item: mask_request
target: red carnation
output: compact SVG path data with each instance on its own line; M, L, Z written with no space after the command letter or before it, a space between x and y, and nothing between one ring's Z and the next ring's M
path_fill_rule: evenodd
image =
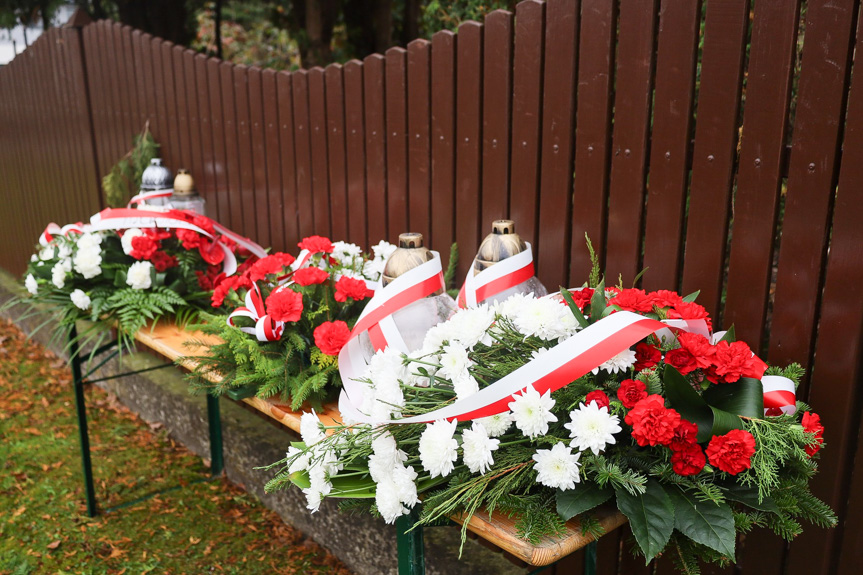
M326 355L337 356L350 337L350 330L344 321L338 320L331 322L324 322L314 330L315 345Z
M657 347L650 345L645 342L641 342L636 345L635 351L636 357L636 362L634 365L635 370L638 371L652 367L658 364L662 357L661 351Z
M817 453L821 448L823 444L823 436L824 428L820 421L820 416L814 413L807 412L804 413L801 422L805 432L812 434L817 442L807 445L805 448L806 453L811 457Z
M349 298L359 301L371 296L374 292L368 289L365 281L352 278L343 275L335 284L336 291L334 297L337 302L344 302Z
M334 247L331 241L327 238L315 235L303 239L297 246L301 249L305 249L312 253L332 253Z
M678 475L685 476L694 475L700 472L704 467L706 463L706 459L701 447L696 444L688 445L684 449L673 452L671 459L673 471Z
M305 286L322 283L329 278L329 273L317 267L301 268L293 274L292 279L295 283L301 286Z
M213 281L214 289L211 299L211 303L212 307L220 307L223 303L225 298L229 292L237 287L239 276L231 276L218 281L219 278Z
M178 261L176 257L168 254L163 251L156 251L151 256L150 260L158 272L163 272L170 268L178 265Z
M181 242L183 246L187 250L197 249L205 238L197 232L185 229L177 229L176 232L177 237Z
M267 313L274 321L295 322L299 320L302 314L303 306L302 294L294 291L288 288L281 288L271 293L267 298L265 303Z
M735 429L722 436L713 436L706 450L707 457L711 465L730 474L735 475L751 467L751 458L757 448L754 438L748 431Z
M201 244L198 246L198 250L203 260L210 265L216 265L224 261L225 257L225 253L217 243L202 238Z
M130 255L137 260L149 260L158 249L159 245L154 239L146 235L133 237L131 244L132 248Z
M631 409L640 401L648 397L645 383L639 380L627 379L622 381L620 387L617 392L617 396L626 409Z
M667 290L658 290L647 295L653 299L655 305L662 308L673 307L683 303L683 301L680 295L673 291Z
M574 290L570 292L572 296L574 303L578 306L579 310L583 311L586 305L590 303L590 301L594 294L595 289L591 288L583 288L579 290Z
M673 451L682 451L697 443L697 437L698 429L697 425L682 418L679 425L675 430L670 446Z
M597 407L601 408L603 407L608 408L610 404L610 401L608 397L603 391L599 390L595 390L587 394L584 401L585 405L589 405L592 401L597 403Z
M192 218L192 224L204 230L212 235L215 235L215 231L212 219L206 217L199 214L195 214Z
M712 323L706 308L694 302L683 302L682 300L666 313L669 319L705 319L708 329L712 329Z
M252 265L250 269L250 279L253 281L258 281L265 278L268 274L278 274L282 272L284 268L292 264L295 259L291 254L281 252L270 255L259 260Z
M680 414L676 411L665 407L664 399L659 395L651 395L637 403L625 417L626 423L632 427L632 436L640 446L653 445L667 445L671 442L675 431L681 420Z
M681 348L668 351L665 355L665 363L672 366L683 375L686 375L697 369L698 366L693 355L684 349Z
M646 313L653 311L653 298L647 295L644 290L633 288L622 290L607 303L610 305L616 305L624 310Z
M169 239L173 236L170 231L161 231L157 228L147 228L143 230L146 235L156 241L160 241L162 240Z
M761 360L754 356L748 345L741 341L730 343L726 341L720 341L714 348L713 365L715 369L706 371L706 376L715 383L733 383L742 377L761 378L766 366Z
M703 369L709 367L712 363L712 357L715 352L714 347L707 338L702 335L688 332L682 332L677 337L682 349L684 349L692 355L698 367Z

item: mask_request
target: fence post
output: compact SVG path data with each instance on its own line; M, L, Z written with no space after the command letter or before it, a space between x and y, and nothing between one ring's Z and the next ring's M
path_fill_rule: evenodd
M85 46L83 39L83 28L93 22L86 12L79 8L73 15L64 27L74 29L77 37L81 65L84 100L87 114L88 127L95 180L97 198L100 210L106 207L104 198L100 188L101 177L99 170L96 137L88 70L86 61Z

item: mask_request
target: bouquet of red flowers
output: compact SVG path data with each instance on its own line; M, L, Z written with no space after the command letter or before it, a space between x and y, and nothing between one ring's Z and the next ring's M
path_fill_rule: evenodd
M299 242L299 254L275 253L242 267L217 285L212 296L212 305L229 311L228 320L212 318L203 331L220 337L224 342L208 348L207 355L193 358L199 364L192 376L193 386L218 394L237 388L248 388L261 397L280 396L297 408L306 400L321 401L340 385L337 356L348 339L366 299L372 296L385 260L396 247L383 241L373 247L373 256L367 257L357 245L312 235Z
M42 234L38 252L31 257L24 281L34 313L42 313L45 303L51 311L60 309L61 319L56 325L56 335L67 334L80 318L95 322L85 334L88 338L105 332L107 328L116 327L123 347L129 348L135 333L147 323L168 315L188 316L190 312L207 308L213 288L239 267L251 265L264 251L260 246L225 229L209 218L181 210L155 211L125 209L117 210L108 209L94 216L89 224L72 224L63 228L51 223Z

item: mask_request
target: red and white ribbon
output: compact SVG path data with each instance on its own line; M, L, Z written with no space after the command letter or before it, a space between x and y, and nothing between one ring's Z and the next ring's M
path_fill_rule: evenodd
M764 394L764 409L765 415L779 415L780 412L789 415L796 413L796 392L794 384L790 379L780 376L771 376L763 376L761 380Z
M506 411L514 396L531 386L541 394L547 391L556 391L590 372L619 353L629 348L652 333L669 329L700 332L706 330L706 322L702 320L672 320L664 322L651 319L629 311L621 311L612 314L589 326L570 338L552 348L537 359L531 361L475 394L419 416L383 421L377 420L361 412L358 408L362 395L361 383L358 395L350 390L347 379L343 378L348 394L343 392L339 405L341 413L351 420L366 423L426 423L441 419L464 421L495 415Z
M363 333L368 333L372 345L377 352L390 346L404 353L409 352L391 315L419 300L445 288L440 256L438 252L432 251L433 259L410 270L396 278L386 286L375 290L375 294L363 310L351 333L351 337L339 354L339 368L343 384L343 389L339 401L340 409L344 405L349 412L358 412L353 405L361 405L364 385L357 380L362 377L368 364L358 337Z
M482 271L478 274L474 274L475 260L468 273L457 299L460 308L474 307L504 291L528 280L535 275L531 244L526 242L526 250L498 262Z
M92 216L89 231L110 230L120 230L134 228L186 229L198 233L216 241L213 235L193 223L193 218L202 218L211 223L218 233L227 237L239 245L260 258L266 257L266 252L262 247L248 239L240 236L214 221L189 211L172 209L163 211L134 209L127 208L113 209L109 208ZM225 257L222 270L226 276L232 275L237 270L237 261L232 251L223 243L217 241L217 245L224 253Z
M153 199L171 197L174 190L172 188L161 190L142 192L132 197L128 203L126 208L130 208L134 205Z
M284 322L274 320L266 313L265 304L259 288L255 282L245 295L245 306L236 308L226 319L227 324L249 334L254 335L261 342L279 340L284 330ZM241 327L234 325L233 317L246 317L255 321L255 327Z
M82 235L86 230L86 226L80 222L73 224L68 224L62 227L51 221L39 237L39 243L43 246L47 246L54 238L56 236L62 235L68 237L70 232L75 232Z

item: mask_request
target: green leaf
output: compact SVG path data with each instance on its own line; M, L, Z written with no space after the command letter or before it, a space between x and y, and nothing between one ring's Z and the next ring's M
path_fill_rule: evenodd
M719 384L711 385L703 394L704 400L717 409L736 415L754 418L763 418L763 387L760 381L752 378L742 378L736 382L728 384Z
M289 475L289 479L293 484L302 489L309 488L311 485L308 472L306 471L298 471Z
M732 343L736 341L736 335L734 325L732 325L726 332L720 340L721 341L727 341L728 343Z
M663 380L667 397L672 408L679 412L683 418L697 425L698 429L697 439L699 443L706 441L711 437L714 421L714 412L704 399L694 390L684 376L670 365L666 365L663 374Z
M684 535L697 543L707 546L734 561L736 531L731 508L724 503L718 505L710 501L699 501L694 496L674 487L667 492L674 504L674 527Z
M604 280L599 282L594 291L590 304L590 312L591 322L594 323L599 320L606 307L607 303L605 293Z
M683 297L682 300L685 302L694 302L697 298L700 293L700 289L688 295Z
M774 500L769 497L765 497L759 501L759 490L757 486L749 487L744 487L737 484L731 484L733 485L722 491L726 498L743 504L749 507L763 511L775 513L779 513L779 508Z
M734 429L743 429L743 424L741 418L735 414L711 406L713 417L713 423L710 431L710 435L707 439L715 435L723 435Z
M556 494L556 502L557 512L565 522L573 517L594 508L599 505L609 500L614 494L612 490L607 488L600 488L596 483L581 483L576 485L574 489L565 490L558 490Z
M645 557L647 563L663 550L667 545L674 528L674 522L675 511L671 499L656 479L648 479L645 493L637 496L631 494L622 488L615 488L618 508L629 520L631 529L641 550Z
M562 286L560 288L560 293L581 327L584 328L588 326L588 322L576 304L569 290L568 290Z

